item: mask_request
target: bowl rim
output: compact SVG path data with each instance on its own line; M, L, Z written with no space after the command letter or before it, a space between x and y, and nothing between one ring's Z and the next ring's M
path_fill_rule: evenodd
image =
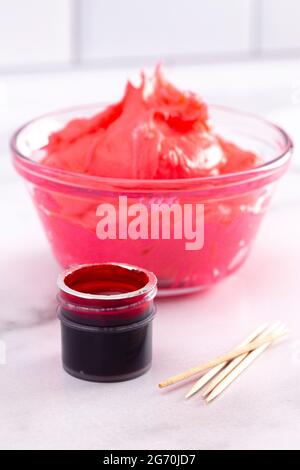
M222 111L234 115L255 120L268 127L279 134L283 140L284 144L282 151L272 159L261 164L243 171L234 172L202 177L185 178L163 179L145 179L123 178L96 176L57 168L49 167L26 156L18 149L17 141L22 132L34 123L46 118L71 112L90 109L101 110L101 107L108 106L108 103L93 103L67 107L42 114L28 121L18 128L12 135L10 142L10 148L16 166L23 165L32 173L38 174L44 178L73 185L68 178L75 178L77 187L88 188L90 183L101 183L118 189L127 187L141 189L151 189L151 191L166 189L181 189L181 190L200 187L208 183L212 190L214 185L224 185L247 180L257 176L266 171L274 170L288 162L294 147L293 141L289 135L282 127L263 117L255 113L241 110L227 106L211 104L208 108Z

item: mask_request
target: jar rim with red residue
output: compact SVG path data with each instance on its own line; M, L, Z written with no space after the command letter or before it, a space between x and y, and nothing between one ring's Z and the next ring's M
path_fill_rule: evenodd
M121 263L102 263L81 265L66 270L58 277L58 300L59 304L58 315L61 323L63 368L70 374L78 378L95 381L117 381L131 379L143 374L150 368L152 357L152 321L156 310L154 300L157 290L157 283L156 276L151 272L141 268Z
M147 305L151 304L157 293L157 280L154 273L136 266L120 263L109 262L105 263L82 264L66 270L59 275L57 283L59 289L58 300L60 305L65 311L69 318L81 323L94 324L100 326L106 326L121 325L142 320L146 315Z

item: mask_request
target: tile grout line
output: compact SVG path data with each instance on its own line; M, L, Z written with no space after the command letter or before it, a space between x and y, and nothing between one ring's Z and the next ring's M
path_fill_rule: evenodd
M77 66L81 64L81 26L80 22L81 10L81 0L70 0L70 43L71 55L70 66Z
M262 18L263 10L262 12L263 6L261 0L253 0L251 4L250 25L250 47L253 57L262 57Z

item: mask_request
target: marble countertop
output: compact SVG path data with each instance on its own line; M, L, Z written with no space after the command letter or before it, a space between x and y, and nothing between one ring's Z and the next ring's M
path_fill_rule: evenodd
M11 167L7 145L8 138L12 131L26 119L58 107L113 98L127 76L136 74L135 70L87 70L55 73L0 76L0 144L1 160L0 183L0 258L1 262L0 307L0 448L7 449L300 449L300 299L299 292L300 270L300 155L296 149L292 165L279 186L271 208L263 223L250 258L236 274L205 294L158 301L158 313L154 323L154 353L152 369L145 375L133 381L114 384L100 384L81 381L67 375L61 368L59 323L56 317L56 277L60 269L51 256L47 242L23 183ZM300 62L285 62L209 65L199 67L173 67L167 72L179 84L198 90L209 100L252 110L274 118L289 130L296 142L300 133ZM187 387L178 387L171 391L158 391L157 384L161 379L220 353L236 344L244 336L263 321L282 319L291 330L290 339L269 350L218 399L208 406L197 397L186 402L183 397Z

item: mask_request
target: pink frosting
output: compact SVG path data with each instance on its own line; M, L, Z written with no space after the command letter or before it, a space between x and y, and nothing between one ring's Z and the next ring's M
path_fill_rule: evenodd
M96 176L145 179L165 179L199 177L239 171L256 166L259 162L258 157L251 152L240 149L235 144L224 141L221 137L215 134L210 126L207 105L193 92L182 92L166 81L158 66L153 77L147 78L142 72L141 85L135 88L129 81L121 101L108 107L91 118L81 118L70 121L63 129L50 135L43 163L48 166Z

